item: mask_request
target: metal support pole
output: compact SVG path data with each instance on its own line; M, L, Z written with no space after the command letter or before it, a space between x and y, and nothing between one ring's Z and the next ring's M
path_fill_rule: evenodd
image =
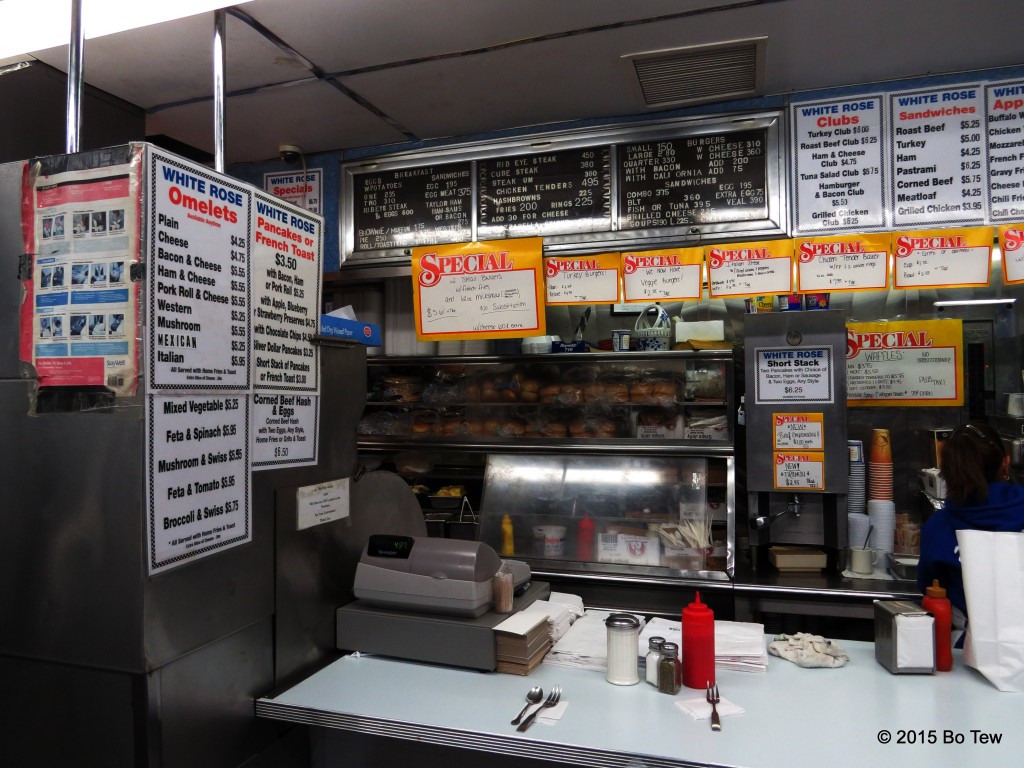
M66 153L78 152L80 143L82 87L84 47L84 39L81 14L82 0L71 0L71 29L68 54L67 81L66 142Z
M226 13L224 9L217 9L215 13L215 18L213 46L214 92L214 147L215 169L218 173L223 173L225 169L224 155L225 137L225 125L224 112L225 90L226 46Z

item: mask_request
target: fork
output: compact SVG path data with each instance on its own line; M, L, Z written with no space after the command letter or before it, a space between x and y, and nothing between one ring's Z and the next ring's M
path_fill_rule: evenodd
M525 732L530 725L542 709L553 707L559 703L562 691L561 685L556 685L542 704L532 712L527 717L517 728L517 732Z
M717 684L712 685L708 680L706 699L712 706L711 727L713 731L721 731L721 725L720 717L716 707L720 700L719 690Z

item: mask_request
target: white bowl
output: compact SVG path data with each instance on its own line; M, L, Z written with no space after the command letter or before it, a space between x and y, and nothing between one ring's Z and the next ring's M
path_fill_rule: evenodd
M539 540L556 539L564 539L567 530L566 526L554 525L542 525L533 527L534 537Z

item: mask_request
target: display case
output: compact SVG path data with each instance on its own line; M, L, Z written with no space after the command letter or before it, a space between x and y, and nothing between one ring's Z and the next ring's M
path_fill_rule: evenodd
M541 447L563 451L639 448L646 452L674 452L684 445L720 455L731 454L733 441L732 350L675 352L550 354L451 358L439 357L382 358L368 361L369 387L366 410L357 430L361 450L431 445L532 450Z
M664 577L685 576L727 580L734 569L735 480L733 458L716 456L563 455L490 454L487 459L481 514L480 539L505 556L528 561L535 572L568 571L578 573L638 575Z

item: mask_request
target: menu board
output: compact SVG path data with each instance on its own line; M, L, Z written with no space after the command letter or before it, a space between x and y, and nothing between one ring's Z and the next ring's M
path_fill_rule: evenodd
M147 473L148 551L149 573L156 573L187 561L250 541L252 536L248 433L248 400L245 396L196 394L187 396L151 395L147 396Z
M770 241L752 242L735 245L711 246L706 249L709 293L712 298L789 294L792 290L793 255L794 248L792 239Z
M698 247L622 254L622 267L625 302L646 302L671 301L701 298L702 290L703 249Z
M710 224L760 220L768 218L767 129L752 129L619 145L617 157L617 201L620 230Z
M996 222L1015 222L1024 220L1024 80L989 85L985 91L986 111L987 158L989 170L989 220Z
M834 378L831 346L797 348L759 348L755 350L755 405L790 402L827 403L834 402Z
M792 156L795 229L801 232L875 229L885 226L883 146L883 101L881 96L866 96L844 100L802 103L793 106L793 135Z
M994 234L992 228L981 228L929 230L896 234L893 238L893 282L896 289L935 287L952 287L985 286L989 284L991 251Z
M489 159L478 161L478 238L484 240L611 230L610 197L610 151L607 146L572 150L555 151L524 156Z
M774 472L774 489L779 490L811 490L820 491L825 490L824 481L824 453L818 452L774 452L773 456Z
M149 363L148 390L169 389L248 389L249 385L249 252L248 241L250 190L203 168L151 148L149 199L148 281Z
M846 361L848 406L959 406L963 404L963 346L962 321L958 319L865 323L851 323L847 325L847 356Z
M893 93L889 95L891 117L889 149L892 158L891 199L893 203L893 226L897 228L930 223L980 224L984 221L988 170L987 166L983 90L980 85L960 85L946 88Z
M804 238L796 240L796 257L799 291L804 292L831 292L884 290L888 285L888 266L891 237L887 232L869 235L840 235L828 237Z
M615 303L619 301L620 295L619 277L620 271L620 257L618 253L588 255L581 257L552 257L543 259L546 282L546 304L550 306L577 304L608 303Z
M815 450L819 451L824 449L824 414L819 412L813 413L774 413L772 418L773 428L773 447L777 450Z
M443 243L465 242L471 238L471 217L473 205L471 162L459 162L354 175L353 199L354 251L410 247Z

